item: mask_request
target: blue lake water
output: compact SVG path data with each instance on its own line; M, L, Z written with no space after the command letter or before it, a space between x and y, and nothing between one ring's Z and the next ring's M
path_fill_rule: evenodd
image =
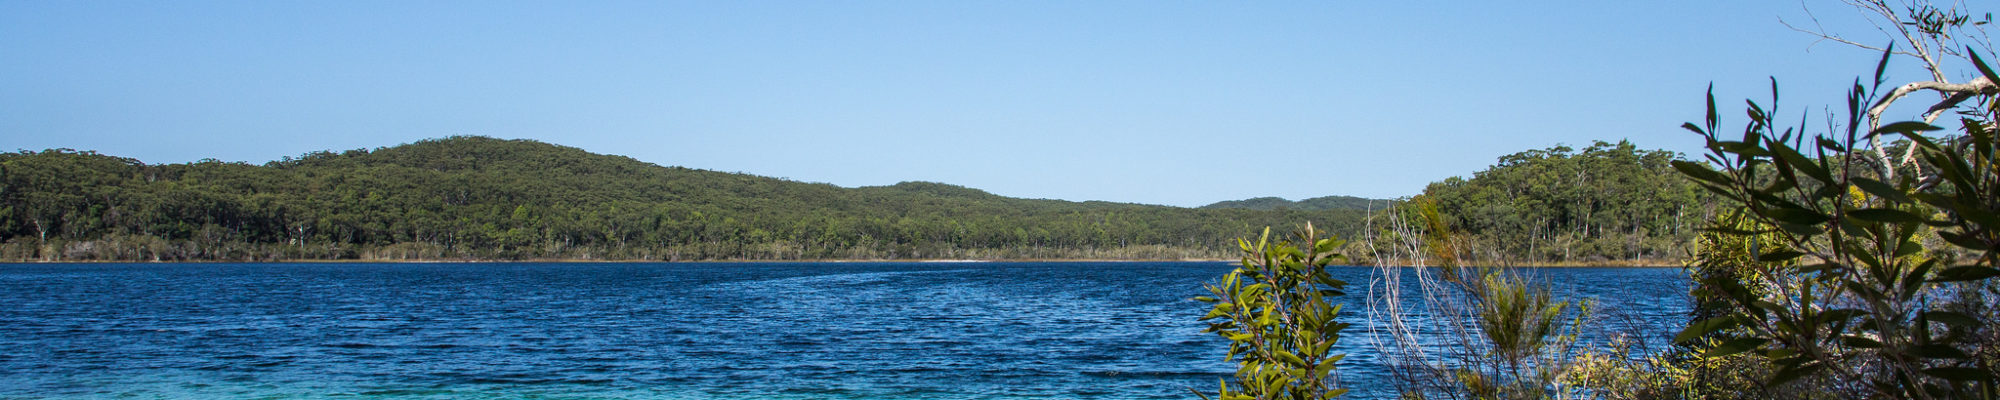
M1089 399L1190 399L1189 387L1211 390L1234 366L1222 360L1224 340L1201 332L1205 305L1189 299L1232 266L1226 263L508 263L490 264L0 264L0 398L435 398L812 399L835 398L932 399L1062 398ZM1620 321L1676 331L1688 306L1679 269L1568 268L1535 271L1563 292L1598 298ZM1335 274L1353 284L1346 317L1355 324L1342 344L1352 355L1339 367L1357 399L1393 396L1363 339L1360 313L1371 268L1338 268Z

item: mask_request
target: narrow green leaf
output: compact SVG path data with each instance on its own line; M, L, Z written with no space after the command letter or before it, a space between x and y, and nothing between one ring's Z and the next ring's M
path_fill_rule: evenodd
M1870 338L1855 336L1842 336L1841 340L1843 344L1850 347L1871 349L1876 348L1880 348L1883 346L1880 342Z
M1801 225L1811 226L1826 222L1830 219L1826 215L1810 210L1788 206L1782 206L1782 207L1769 210L1766 214L1773 219L1778 221Z
M1818 313L1820 318L1829 322L1850 319L1866 315L1865 311L1858 309L1848 308L1830 310Z
M1838 267L1834 264L1824 263L1817 264L1802 265L1794 269L1801 274L1816 274L1834 270Z
M1938 264L1937 259L1930 259L1924 261L1914 268L1906 275L1901 278L1900 282L1903 287L1901 295L1905 298L1915 298L1915 294L1921 290L1924 285L1924 279ZM1917 247L1921 248L1913 243L1905 242L1906 247ZM1906 256L1899 248L1898 257Z
M1773 373L1770 384L1774 386L1793 381L1821 370L1823 366L1817 363L1808 363L1806 364L1783 368Z
M1991 373L1977 368L1959 367L1935 367L1922 370L1924 374L1954 381L1974 381L1991 379Z
M1970 357L1963 351L1951 346L1939 344L1913 346L1903 353L1920 357L1938 359L1962 359Z
M1758 261L1763 262L1784 262L1793 260L1805 255L1805 253L1787 250L1781 250L1762 254L1757 257Z
M1949 311L1930 311L1922 314L1923 318L1948 325L1964 328L1977 328L1984 325L1982 322L1975 318L1962 313Z
M1885 223L1919 223L1924 222L1923 218L1914 214L1901 210L1885 208L1872 208L1868 209L1855 210L1848 212L1849 216L1866 221Z
M1867 193L1899 203L1909 203L1911 200L1903 191L1878 180L1862 177L1855 177L1851 182L1857 187Z
M1828 171L1789 146L1779 143L1773 143L1769 148L1773 154L1782 159L1791 167L1823 183L1830 183L1834 181Z
M1314 244L1314 251L1318 253L1326 253L1331 252L1342 243L1336 239L1332 238L1327 238L1320 240Z
M1728 176L1714 170L1705 165L1687 161L1674 160L1670 164L1675 168L1685 175L1697 179L1714 183L1718 185L1727 186L1731 185L1731 180Z
M1301 367L1309 365L1307 362L1292 353L1284 351L1276 352L1278 357L1289 364L1296 366L1301 366Z
M1706 104L1707 111L1706 114L1706 125L1712 128L1718 126L1719 122L1719 117L1715 101L1715 97L1713 93L1713 84L1711 82L1707 91Z
M1971 265L1948 268L1940 271L1930 280L1934 282L1948 282L1969 281L1985 279L2000 275L2000 270L1990 267Z
M1969 55L1971 60L1975 66L1977 70L1991 82L2000 83L2000 74L1996 74L1994 70L1984 61L1970 45L1967 45L1965 54Z
M1925 250L1920 243L1912 241L1904 241L1898 246L1893 255L1899 257L1908 256L1920 253ZM1907 237L1903 237L1899 240L1907 240Z
M1869 252L1861 251L1859 252L1849 252L1853 257L1867 266L1876 268L1880 268L1885 264L1880 258Z
M1736 354L1755 349L1768 342L1768 340L1759 338L1740 338L1725 342L1714 347L1703 353L1702 356L1707 358L1722 357Z
M1706 136L1708 134L1702 128L1692 123L1684 123L1681 127L1692 132Z
M1886 67L1893 53L1894 44L1893 42L1885 46L1874 75L1874 84L1879 85L1884 82L1884 75L1886 71ZM1859 86L1857 82L1857 87Z
M1982 241L1969 235L1964 235L1952 232L1937 232L1938 237L1951 244L1970 249L1984 249L1987 245Z
M1718 141L1716 147L1721 150L1731 153L1746 157L1763 157L1771 155L1756 144L1738 141Z
M1891 134L1909 134L1918 132L1942 130L1942 128L1921 122L1911 121L1901 121L1892 123L1875 129L1871 131L1871 135Z
M1934 141L1920 134L1912 133L1905 133L1904 136L1906 139L1910 140L1912 144L1922 149L1936 151L1942 154L1942 148ZM1928 154L1938 154L1936 153L1925 153Z

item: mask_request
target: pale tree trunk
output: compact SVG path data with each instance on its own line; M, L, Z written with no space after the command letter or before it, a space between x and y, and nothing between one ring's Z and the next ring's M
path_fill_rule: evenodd
M48 251L46 238L47 234L47 230L44 225L41 217L34 217L32 220L37 229L38 237L36 252L40 255L41 261L50 261L50 251Z

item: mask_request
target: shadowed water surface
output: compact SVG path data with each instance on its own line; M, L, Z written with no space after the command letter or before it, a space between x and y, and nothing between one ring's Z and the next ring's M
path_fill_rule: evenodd
M522 263L514 264L152 264L0 265L0 398L624 398L628 399L845 398L972 399L1007 398L1186 399L1189 386L1209 390L1233 368L1222 360L1223 340L1201 333L1204 305L1188 299L1231 267L1225 263L784 263L618 264ZM1673 328L1686 310L1685 285L1676 269L1582 269L1538 270L1561 290L1598 298L1643 324ZM1359 398L1390 396L1360 331L1365 325L1350 311L1349 360L1340 367ZM1355 284L1348 310L1358 310L1370 268L1341 268L1335 273Z

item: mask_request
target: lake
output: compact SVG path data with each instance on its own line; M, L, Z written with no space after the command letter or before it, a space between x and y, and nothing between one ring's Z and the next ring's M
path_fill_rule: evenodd
M1201 332L1206 305L1189 299L1233 266L1228 263L997 263L629 263L297 264L0 264L0 398L293 398L954 399L1038 398L1093 399L1192 399L1188 387L1211 391L1234 367L1222 359L1226 341ZM1656 341L1679 329L1688 306L1683 271L1671 268L1566 268L1535 270L1561 292L1597 298L1621 320L1658 327ZM1355 324L1341 344L1352 355L1339 366L1356 399L1393 396L1364 340L1362 310L1371 267L1339 267L1334 274L1352 284L1345 317Z

